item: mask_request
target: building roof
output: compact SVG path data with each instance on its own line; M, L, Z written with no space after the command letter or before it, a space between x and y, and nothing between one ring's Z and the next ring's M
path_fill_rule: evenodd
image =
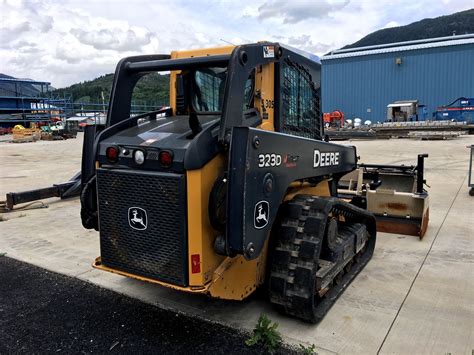
M41 81L37 81L29 79L8 78L5 77L0 77L0 82L17 83L26 83L40 85L51 85L51 83L49 82Z
M465 35L442 37L420 40L401 42L378 45L336 50L321 58L322 61L327 60L343 58L363 56L395 52L415 50L451 46L470 44L474 44L474 34L467 34Z
M388 107L409 107L417 103L417 101L412 101L414 102L407 102L397 103L393 103L386 106Z

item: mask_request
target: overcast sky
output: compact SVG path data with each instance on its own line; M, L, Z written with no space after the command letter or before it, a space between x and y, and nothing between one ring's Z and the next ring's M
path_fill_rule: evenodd
M110 1L98 0L22 1L0 0L0 72L17 77L51 82L54 87L62 87L78 82L92 79L100 75L113 72L117 62L122 57L146 53L168 53L174 49L180 49L221 45L226 41L235 44L265 40L280 41L319 55L353 42L374 31L382 28L403 25L428 17L435 17L461 11L472 7L472 0L405 0L395 1L379 0L375 1L345 0L296 0L291 1L275 0L199 1L159 1L155 0L141 1L130 0Z

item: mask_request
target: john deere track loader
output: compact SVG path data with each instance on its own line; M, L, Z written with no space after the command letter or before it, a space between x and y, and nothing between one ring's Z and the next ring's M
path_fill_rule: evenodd
M372 257L376 239L376 222L373 214L337 197L338 179L357 168L356 148L324 142L320 105L320 64L318 58L276 43L263 42L232 47L173 52L169 55L155 55L131 57L121 60L116 69L106 127L87 127L83 152L82 173L81 216L84 227L100 231L100 256L94 262L95 268L146 281L186 292L204 294L227 300L243 300L260 287L266 287L270 301L286 313L311 322L319 321L351 281ZM140 77L155 72L170 72L170 106L156 111L134 116L130 112L133 90Z

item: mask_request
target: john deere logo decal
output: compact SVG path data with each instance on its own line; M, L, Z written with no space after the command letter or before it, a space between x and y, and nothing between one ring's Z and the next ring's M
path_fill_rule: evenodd
M130 227L137 230L145 230L147 227L147 214L145 210L139 207L130 207L128 211L128 219Z
M265 227L268 223L269 213L269 203L263 200L258 202L255 206L254 215L254 227L257 229L261 229Z

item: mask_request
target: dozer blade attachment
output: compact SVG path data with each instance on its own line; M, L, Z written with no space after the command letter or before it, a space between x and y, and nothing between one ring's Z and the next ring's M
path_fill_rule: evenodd
M341 178L338 188L339 197L350 199L356 205L374 213L377 221L377 230L382 232L418 236L421 240L426 232L429 220L429 197L427 191L423 189L424 179L424 159L428 155L419 155L417 166L360 164L356 170Z
M378 191L368 191L367 196L367 209L376 216L377 224L377 231L382 232L417 236L421 239L425 235L429 220L429 198L427 194L419 195L413 193L399 192L395 190L387 190L381 189Z

